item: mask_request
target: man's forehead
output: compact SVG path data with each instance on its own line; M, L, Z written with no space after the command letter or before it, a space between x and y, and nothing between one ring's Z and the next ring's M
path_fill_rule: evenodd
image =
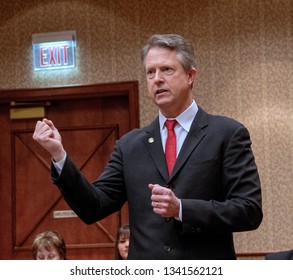
M179 60L178 56L176 51L167 49L165 48L151 48L146 56L146 66L150 65L163 64L168 64L173 63Z

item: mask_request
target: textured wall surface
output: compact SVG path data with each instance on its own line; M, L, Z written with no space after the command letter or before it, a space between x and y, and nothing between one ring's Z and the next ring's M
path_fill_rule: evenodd
M0 5L0 89L52 87L79 84L88 84L132 80L139 80L141 127L147 124L157 115L157 110L147 98L145 81L140 61L140 50L150 34L157 33L179 33L194 42L198 60L198 73L194 91L194 96L199 105L211 113L226 115L237 119L249 128L253 142L253 147L261 178L263 190L264 221L258 230L251 232L234 234L237 252L269 251L293 248L293 144L293 0L196 0L192 1L130 0L72 0L68 1L48 0L13 1L1 0ZM32 58L32 33L75 30L77 35L76 62L76 69L48 71L34 73Z

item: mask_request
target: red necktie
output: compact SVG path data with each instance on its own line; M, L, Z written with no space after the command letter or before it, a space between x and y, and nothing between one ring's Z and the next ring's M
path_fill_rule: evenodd
M168 134L166 142L165 151L166 162L167 164L169 176L171 174L173 167L176 161L176 135L174 131L174 128L177 122L176 120L166 120L165 125L168 131Z

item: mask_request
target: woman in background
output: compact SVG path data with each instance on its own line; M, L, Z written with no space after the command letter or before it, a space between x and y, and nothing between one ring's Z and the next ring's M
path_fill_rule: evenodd
M126 260L128 256L129 245L130 233L130 229L128 224L125 225L120 227L117 232L116 241L116 253L115 255L116 259L122 260Z
M39 233L36 237L33 242L32 249L33 258L36 260L65 260L67 259L66 254L66 247L65 242L63 238L58 232L50 230Z

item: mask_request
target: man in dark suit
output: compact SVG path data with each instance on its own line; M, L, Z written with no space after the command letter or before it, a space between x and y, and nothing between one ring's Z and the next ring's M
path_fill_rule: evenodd
M70 206L84 222L90 224L102 219L120 209L128 200L131 235L128 259L236 259L233 241L233 232L253 230L259 227L262 220L261 190L259 177L252 150L249 132L241 123L226 117L210 115L197 105L192 96L193 83L197 72L192 44L177 34L152 35L142 51L142 60L146 76L149 98L159 107L159 115L149 126L131 131L117 141L108 163L97 181L92 184L78 170L63 147L60 134L52 121L45 119L37 122L33 138L49 151L54 160L52 164L52 177ZM176 139L173 145L176 149L176 162L169 175L164 153L168 134L165 124L166 119L176 120L174 131Z

